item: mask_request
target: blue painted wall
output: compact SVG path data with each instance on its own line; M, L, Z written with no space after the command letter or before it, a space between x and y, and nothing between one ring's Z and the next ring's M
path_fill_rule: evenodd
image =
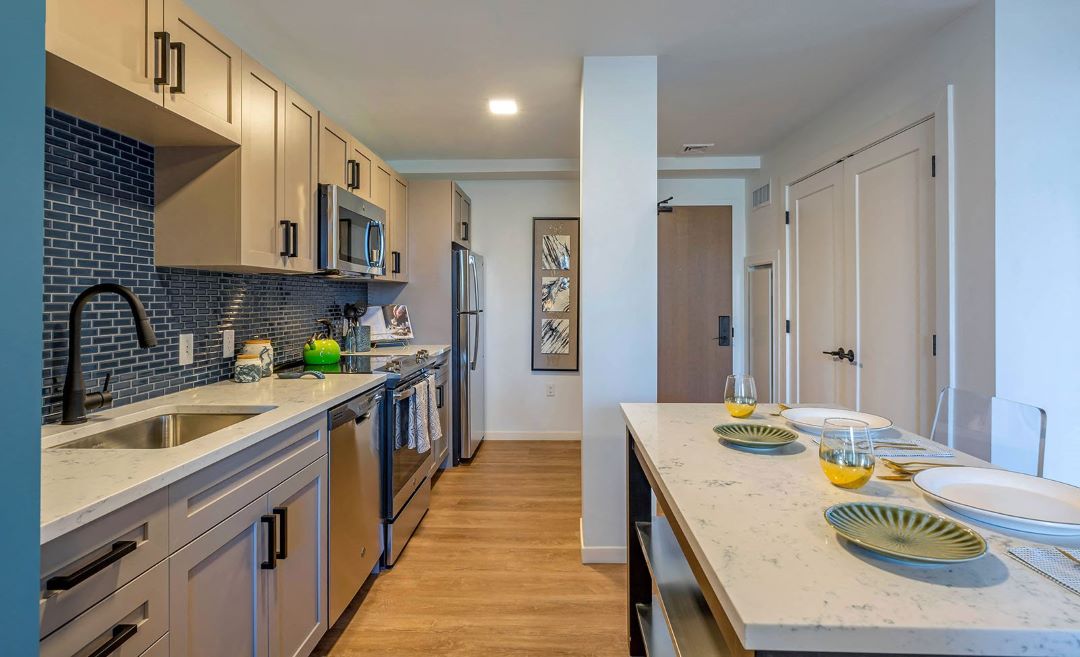
M3 250L0 260L0 342L6 355L0 359L0 451L0 501L0 609L0 654L20 657L38 654L38 585L40 517L40 391L37 385L27 385L39 372L38 351L42 329L42 225L44 129L44 0L22 0L6 4L0 26L0 60L3 64L4 101L0 105L0 120L5 127L0 136L0 195L5 200L0 210Z

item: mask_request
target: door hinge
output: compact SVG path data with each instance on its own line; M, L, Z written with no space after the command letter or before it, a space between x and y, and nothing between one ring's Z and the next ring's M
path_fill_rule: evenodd
M791 330L791 323L789 319L785 321L785 333L786 333L790 334Z
M790 223L790 211L785 211L785 225L789 225Z
M933 155L931 159L931 176L932 178L936 177L936 155Z
M936 357L937 355L937 335L933 333L932 340L932 356Z

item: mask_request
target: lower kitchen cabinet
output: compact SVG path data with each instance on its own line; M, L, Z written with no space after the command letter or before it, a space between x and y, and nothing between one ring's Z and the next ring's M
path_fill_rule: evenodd
M327 583L328 457L324 456L268 493L268 503L271 513L279 517L279 551L276 568L268 572L270 657L307 657L328 628L327 609Z
M306 657L327 629L326 608L326 581L327 456L322 457L173 554L169 559L170 595L169 652L172 657Z

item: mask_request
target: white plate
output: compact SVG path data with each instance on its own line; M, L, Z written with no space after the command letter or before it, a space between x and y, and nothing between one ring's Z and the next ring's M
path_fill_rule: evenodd
M971 467L930 468L913 477L913 483L926 494L961 514L993 525L1035 533L1059 535L1080 535L1080 488L1060 482L1005 470Z
M801 429L820 434L826 419L837 418L856 420L867 423L869 431L876 431L886 429L892 426L892 422L886 418L872 414L842 409L815 407L801 407L797 408L791 408L781 411L780 415L787 420Z

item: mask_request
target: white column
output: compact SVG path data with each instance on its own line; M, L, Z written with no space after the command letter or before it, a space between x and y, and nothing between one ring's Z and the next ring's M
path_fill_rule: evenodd
M582 84L580 169L581 254L580 333L583 422L582 445L582 558L585 563L625 562L626 542L625 532L626 452L624 421L618 406L622 402L654 402L656 398L657 318L656 226L657 156L657 59L653 56L632 57L585 57Z
M996 395L1042 407L1047 413L1045 476L1080 485L1080 433L1075 419L1080 415L1080 341L1076 338L1080 320L1080 176L1080 122L1076 121L1080 98L1080 4L1073 0L1001 0L995 4L995 115L996 137L995 241Z

